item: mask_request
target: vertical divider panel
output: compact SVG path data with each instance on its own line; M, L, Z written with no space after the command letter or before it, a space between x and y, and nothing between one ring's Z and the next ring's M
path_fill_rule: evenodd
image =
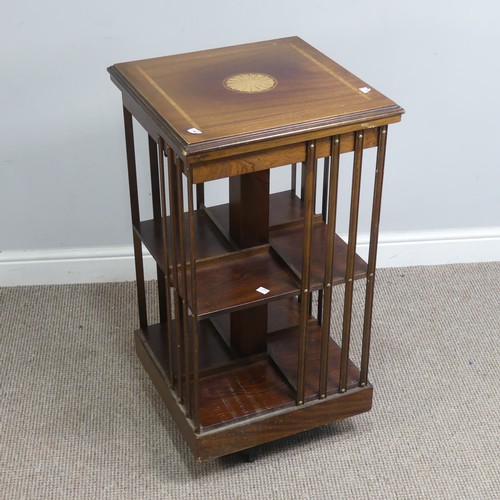
M135 230L137 229L140 221L137 180L137 176L132 115L124 105L123 109L127 162L132 224L134 228L133 233L134 254L136 277L138 307L140 328L145 331L148 325L147 318L146 300L144 278L144 274L142 250L142 244L140 239Z
M306 159L306 163L301 163L301 170L300 168L301 176L300 196L300 197L304 202L305 194L305 189L306 165L307 161Z
M172 271L171 279L174 290L174 321L176 352L176 375L178 383L178 396L181 403L184 402L183 380L184 376L183 369L184 345L183 338L182 317L180 303L180 289L179 268L178 263L179 259L176 239L172 236L170 247L172 254L172 263L171 267ZM167 147L169 190L170 212L170 234L174 235L178 235L177 199L176 178L176 168L174 154L173 150L169 147Z
M324 158L323 170L322 193L322 218L323 222L327 223L328 198L329 188L328 179L329 181L330 159L328 156ZM332 153L331 155L333 158L333 149L331 149ZM339 141L341 139L337 138ZM333 147L333 144L330 146Z
M159 220L161 216L161 196L159 190L159 149L161 138L158 138L158 142L148 134L148 146L150 165L150 172L151 190L153 214L154 220Z
M345 283L344 307L340 364L339 388L339 392L344 393L347 388L347 372L348 368L351 324L354 281L354 271L357 235L357 230L359 210L359 204L361 181L363 146L363 131L359 131L355 133L354 144L354 153L350 210L349 227Z
M324 206L323 213L324 218L327 222L327 227L324 281L323 292L324 298L322 324L320 366L319 397L324 399L327 394L327 384L329 341L332 303L333 269L335 246L335 234L337 211L337 202L340 156L340 136L333 136L331 139L331 168L328 191L324 188L324 193L328 192L328 198L327 202ZM323 182L327 181L326 175Z
M160 145L156 142L154 138L148 135L148 139L150 166L150 172L151 190L153 214L155 221L160 221L162 216L161 199L158 187L161 189L159 175L159 149ZM166 283L165 278L167 271L163 272L157 262L157 282L159 310L160 323L167 323L167 312Z
M360 380L360 385L365 387L368 382L368 374L369 352L371 336L372 313L374 290L377 250L382 192L387 136L388 125L379 128L374 188L370 237L367 275L365 305L365 311L363 329Z
M328 199L329 187L330 163L330 157L324 157L323 169L322 190L322 208L321 212L322 216L322 220L325 224L327 221ZM317 313L317 319L320 326L322 325L323 318L324 296L324 289L320 289L318 292Z
M167 216L166 193L166 182L164 158L165 148L163 139L160 136L157 149L158 155L159 173L160 195L160 213L163 241L163 254L165 270L165 276L167 276L167 281L170 282L169 276L170 272L168 244ZM171 340L173 326L171 304L171 300L170 285L164 291L164 303L160 303L160 312L163 308L167 327L167 345L168 353L169 375L171 386L174 382L173 363L172 344Z
M200 432L199 405L199 353L198 330L197 297L196 274L196 262L195 247L196 249L194 218L193 186L192 171L188 165L187 170L188 219L189 227L189 233L190 249L189 249L191 277L190 290L191 290L190 297L192 320L191 328L192 336L193 355L192 356L193 370L192 398L193 396L192 417L194 421L195 432Z
M298 355L296 404L301 406L304 402L308 331L308 326L310 303L310 272L312 229L313 218L316 180L316 154L315 141L307 141L306 162L303 166L304 190L304 237L302 263L302 275L300 301L300 326Z
M201 209L205 204L205 194L204 183L199 183L201 184L196 184L196 203L197 209Z
M174 166L176 183L175 181L177 196L177 209L178 231L180 253L178 263L181 272L180 289L184 346L185 380L185 385L186 395L184 403L186 407L186 413L189 419L192 415L191 386L191 365L190 361L191 355L189 328L188 295L187 272L187 260L185 240L186 240L184 209L183 179L182 168L182 164L180 158L176 157Z

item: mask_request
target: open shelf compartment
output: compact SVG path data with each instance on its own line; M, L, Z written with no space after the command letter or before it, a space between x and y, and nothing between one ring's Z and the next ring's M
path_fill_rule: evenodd
M234 361L234 356L209 320L198 322L199 338L199 366L201 372L210 372L228 364ZM167 330L167 323L149 325L146 329L142 330L144 341L147 345L150 353L154 358L163 372L166 379L169 372L169 367L168 342L170 341L171 352L175 353L176 345L175 338L172 334L175 330L175 320L172 320L171 328ZM176 357L173 354L173 373L177 371ZM189 332L193 331L189 328Z
M265 303L281 298L297 295L300 289L294 276L278 257L271 250L267 245L233 253L221 258L201 262L196 268L198 318L203 318L220 313L234 311ZM190 277L188 272L188 289L190 286ZM263 294L257 289L265 289Z
M297 387L297 357L299 341L299 332L298 327L287 331L272 335L268 339L268 352L276 365L293 388ZM319 390L320 364L321 328L317 323L309 322L306 356L305 401L318 398ZM340 348L333 339L329 338L328 350L327 395L338 393L340 368ZM349 360L347 375L347 389L352 389L359 386L360 374L359 370L351 360Z
M227 253L232 250L231 246L213 224L208 216L202 210L196 210L194 213L195 240L196 244L195 254L197 259L203 259L212 257ZM142 220L134 229L149 252L160 267L165 273L167 269L164 252L164 232L162 219ZM170 230L171 218L169 215L166 220L167 232L167 238L171 245ZM185 231L185 248L189 249L189 231ZM184 225L188 228L188 214L184 214ZM171 247L169 253L171 256Z
M304 217L304 209L302 200L291 190L282 191L280 192L269 194L269 227L271 228L280 226L285 224L302 221ZM229 234L229 203L208 207L204 207L209 216L216 220L225 231Z
M203 429L211 428L243 419L257 417L269 412L295 405L294 393L272 361L267 355L261 355L260 359L216 373L200 378L200 422Z
M200 415L201 433L226 425L254 419L295 406L295 393L297 369L298 335L298 327L293 327L286 330L269 334L267 352L245 358L236 358L211 321L206 320L199 323L200 359ZM165 324L150 325L145 331L136 332L140 337L156 367L160 372L165 384L168 384L168 337ZM305 389L305 401L312 401L318 398L321 328L311 320L308 329ZM340 348L333 340L329 338L329 357L327 377L327 397L336 396L338 392ZM348 391L356 389L359 385L359 369L349 360L347 385ZM288 299L279 302L287 303Z
M274 250L294 271L300 279L302 267L302 248L301 243L303 235L303 225L294 225L270 231L270 244ZM317 290L323 288L324 282L326 243L327 225L321 221L313 222L311 248L311 290ZM333 286L345 282L346 277L347 245L339 236L335 234L333 268ZM367 263L356 253L355 258L354 279L366 278Z

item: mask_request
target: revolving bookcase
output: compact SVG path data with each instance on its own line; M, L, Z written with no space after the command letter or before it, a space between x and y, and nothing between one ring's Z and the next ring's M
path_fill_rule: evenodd
M215 458L368 411L372 404L372 385L367 381L379 218L388 125L400 121L403 109L297 37L290 38L117 64L109 68L112 80L122 92L136 272L140 329L134 333L137 354L197 460ZM374 147L369 245L366 261L356 252L363 159L365 149ZM147 131L153 219L140 218L133 120ZM143 246L157 262L158 323L148 324L143 264ZM350 359L354 281L362 282L364 291L359 363ZM349 158L349 187L348 232L341 238L336 232L339 185L345 152ZM332 338L332 289L341 285L343 301L337 342ZM227 178L227 204L205 202L208 183ZM270 190L270 177L276 166L289 171L289 188L278 192Z

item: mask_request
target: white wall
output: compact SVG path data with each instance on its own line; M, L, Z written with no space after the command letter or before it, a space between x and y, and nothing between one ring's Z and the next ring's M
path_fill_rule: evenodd
M409 3L398 0L299 0L239 2L233 0L180 2L112 0L28 0L1 5L0 16L0 284L10 284L132 278L131 237L124 153L120 93L109 80L106 67L117 62L294 35L300 36L408 110L401 123L390 130L381 232L380 265L406 265L500 259L500 163L496 141L500 134L500 68L498 52L500 45L500 5L492 0L424 0Z

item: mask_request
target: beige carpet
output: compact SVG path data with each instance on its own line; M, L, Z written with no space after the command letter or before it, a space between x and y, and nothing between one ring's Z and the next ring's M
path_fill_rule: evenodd
M500 263L381 270L378 275L370 376L375 392L372 412L310 432L264 446L258 460L248 464L237 455L202 464L196 464L133 352L132 333L137 324L134 287L131 283L10 288L0 288L0 473L0 498L10 499L189 499L500 499Z

